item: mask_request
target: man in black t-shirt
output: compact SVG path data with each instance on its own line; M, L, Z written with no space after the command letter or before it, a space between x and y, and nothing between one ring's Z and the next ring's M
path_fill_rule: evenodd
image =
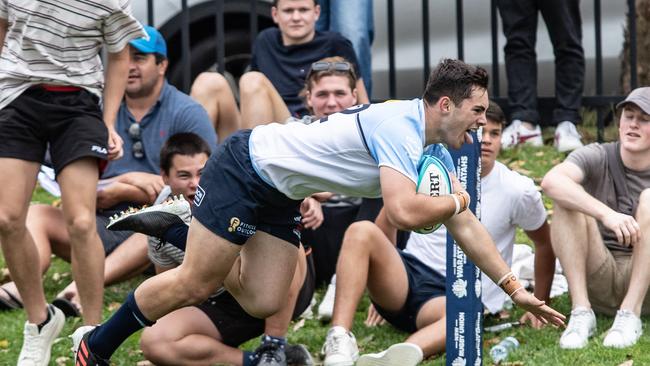
M312 63L325 57L340 56L351 62L358 71L358 63L351 42L339 34L332 32L316 32L315 25L320 13L320 9L315 0L275 0L272 9L272 17L279 28L268 28L259 34L253 47L251 65L252 71L243 75L239 81L241 116L234 116L230 113L234 102L231 92L222 90L228 87L222 76L216 73L201 73L193 83L191 95L205 107L217 127L223 118L238 118L243 128L251 128L257 125L277 121L285 121L289 116L300 117L308 114L300 95L307 74ZM359 103L369 103L363 80L359 79L356 85ZM229 111L228 115L222 115L224 110Z

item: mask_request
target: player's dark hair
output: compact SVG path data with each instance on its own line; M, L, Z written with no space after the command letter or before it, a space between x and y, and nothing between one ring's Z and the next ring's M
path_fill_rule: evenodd
M486 119L490 121L495 122L503 126L504 126L506 122L505 115L503 111L499 105L495 102L491 100L490 100L488 108L486 112Z
M458 106L466 99L470 97L474 88L479 88L487 90L488 84L488 73L484 68L467 64L462 61L455 59L443 59L431 73L428 80L423 96L423 99L430 105L435 104L441 97L445 96L449 97L454 104Z
M160 152L160 167L165 174L168 174L172 164L173 156L178 155L192 156L203 153L210 157L211 150L207 142L197 135L193 133L178 133L171 136L163 145Z

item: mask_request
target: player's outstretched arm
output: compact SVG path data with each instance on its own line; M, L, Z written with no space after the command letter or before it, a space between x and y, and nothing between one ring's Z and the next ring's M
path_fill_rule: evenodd
M544 323L551 323L560 326L564 324L564 316L546 305L543 301L536 298L522 287L518 287L514 281L507 286L503 286L503 282L512 271L502 258L488 232L472 212L466 211L449 219L445 225L449 231L469 258L496 283L502 287L507 294L511 296L514 302L533 314Z

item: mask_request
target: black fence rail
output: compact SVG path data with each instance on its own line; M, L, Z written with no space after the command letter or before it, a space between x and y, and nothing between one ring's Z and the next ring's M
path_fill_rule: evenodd
M156 6L153 0L147 0L146 19L149 25L157 25L169 41L171 36L178 38L180 32L180 45L175 45L175 49L180 49L180 57L170 58L170 69L176 69L172 82L185 91L189 91L193 77L203 70L193 69L192 49L193 45L192 33L198 30L203 34L211 34L214 45L214 54L212 61L219 73L227 71L228 58L226 44L226 36L235 22L239 26L246 22L248 54L258 31L271 25L270 18L270 2L262 0L214 0L188 6L188 0L180 0L180 11L163 24L156 24ZM601 0L593 0L593 15L595 47L594 66L595 95L583 95L582 104L597 111L598 140L603 141L604 119L613 104L623 99L623 95L604 95L603 88L602 21ZM386 0L386 19L375 19L375 27L385 25L387 30L388 86L388 97L392 99L397 98L397 81L398 69L396 65L395 8L395 0ZM507 97L501 93L500 82L500 66L504 62L499 60L499 23L495 0L490 0L491 89L491 97L504 105ZM630 84L631 88L637 87L638 81L637 69L636 14L635 0L627 0L627 8L629 40ZM421 66L425 83L431 68L430 6L431 0L421 0L422 33L421 37L423 54ZM464 12L464 0L455 0L457 54L449 56L465 59ZM539 97L539 103L542 108L553 104L554 97ZM214 31L205 31L206 24L213 27ZM234 13L239 15L232 21ZM376 58L383 55L372 54ZM242 70L241 64L236 73ZM247 13L247 18L241 16Z

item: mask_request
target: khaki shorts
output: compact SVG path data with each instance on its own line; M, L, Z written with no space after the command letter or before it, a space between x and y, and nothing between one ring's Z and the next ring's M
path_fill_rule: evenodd
M605 250L605 257L599 268L593 273L588 275L587 282L588 294L593 310L598 313L614 316L619 308L627 292L631 275L632 263L632 252L613 251ZM650 296L646 294L642 307L642 315L650 314Z

